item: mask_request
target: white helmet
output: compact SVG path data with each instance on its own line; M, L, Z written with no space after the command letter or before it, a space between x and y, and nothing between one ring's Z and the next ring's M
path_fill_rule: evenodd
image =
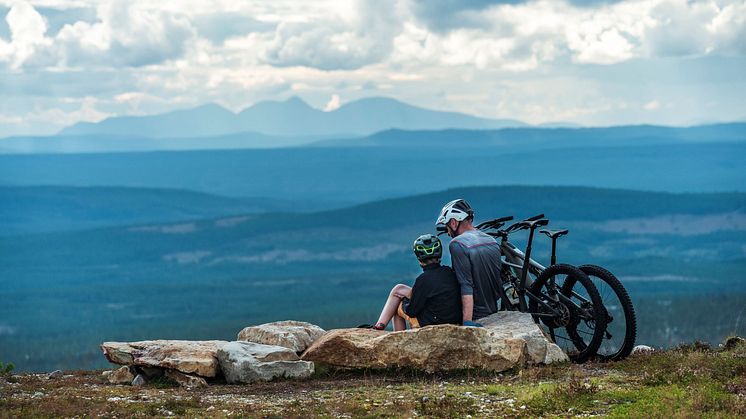
M446 225L452 218L459 222L474 216L474 212L470 205L463 199L456 199L446 204L441 211L435 225Z

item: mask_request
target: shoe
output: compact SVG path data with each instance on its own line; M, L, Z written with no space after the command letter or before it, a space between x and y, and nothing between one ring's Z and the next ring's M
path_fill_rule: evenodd
M357 328L371 329L376 330L384 330L386 326L385 324L381 323L377 323L376 325L364 324L357 326Z

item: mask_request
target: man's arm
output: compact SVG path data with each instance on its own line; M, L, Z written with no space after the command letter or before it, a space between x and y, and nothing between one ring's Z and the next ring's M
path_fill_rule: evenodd
M473 304L474 302L473 295L462 295L461 299L462 301L462 313L463 321L471 321L473 316Z
M472 320L473 314L473 283L471 262L463 246L456 241L451 241L449 247L453 268L461 288L462 304L462 316L464 321L468 320Z

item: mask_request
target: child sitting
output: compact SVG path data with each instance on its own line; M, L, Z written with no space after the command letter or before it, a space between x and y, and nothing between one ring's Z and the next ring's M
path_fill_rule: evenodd
M424 272L417 277L413 287L401 284L396 285L392 289L376 324L368 327L379 330L385 329L389 321L393 319L394 331L405 330L406 326L405 321L410 323L410 328L416 328L430 325L450 323L460 325L462 317L460 287L453 270L447 266L442 266L440 262L442 255L442 245L438 237L431 234L419 236L415 241L413 247L414 252Z

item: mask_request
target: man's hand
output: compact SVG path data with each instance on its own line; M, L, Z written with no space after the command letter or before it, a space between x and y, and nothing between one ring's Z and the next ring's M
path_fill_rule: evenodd
M463 321L463 326L472 327L484 327L482 324L475 322L471 320L467 320Z

